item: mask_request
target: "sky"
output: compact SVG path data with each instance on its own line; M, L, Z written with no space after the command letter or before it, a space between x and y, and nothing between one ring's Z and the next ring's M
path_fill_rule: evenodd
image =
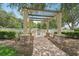
M11 12L18 18L22 18L22 15L21 17L19 10L18 12L16 8L13 9L9 7L8 8L8 4L3 4L2 6L3 10L5 10L7 12Z
M22 18L22 15L21 17L19 10L18 12L16 8L13 9L7 6L9 5L6 3L2 5L3 10L8 11L6 12L11 12L18 18ZM60 9L60 4L52 4L51 8L47 8L45 9L53 10Z

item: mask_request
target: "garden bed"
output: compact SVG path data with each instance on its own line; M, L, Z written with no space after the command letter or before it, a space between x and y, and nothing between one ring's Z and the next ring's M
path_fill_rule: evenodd
M11 40L5 39L7 40L0 39L0 44L3 45L11 46L15 46L16 43L15 40Z
M15 48L13 47L8 46L4 45L0 45L0 56L14 56L18 55L18 54Z

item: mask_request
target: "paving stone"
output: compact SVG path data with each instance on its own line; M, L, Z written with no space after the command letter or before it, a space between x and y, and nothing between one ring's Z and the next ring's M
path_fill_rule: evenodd
M33 56L66 56L67 54L63 51L57 47L50 41L44 37L37 37L34 39L33 48Z

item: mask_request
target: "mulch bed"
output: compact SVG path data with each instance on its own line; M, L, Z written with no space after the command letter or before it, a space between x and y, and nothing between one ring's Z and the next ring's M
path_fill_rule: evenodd
M15 40L11 40L5 39L7 40L0 39L0 44L3 45L13 46L17 43L16 42Z

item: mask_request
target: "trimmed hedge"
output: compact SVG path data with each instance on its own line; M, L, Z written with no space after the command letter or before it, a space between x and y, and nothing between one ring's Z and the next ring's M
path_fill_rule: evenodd
M72 38L78 38L79 40L79 29L75 29L77 30L74 30L74 32L60 32L65 35L67 36L65 37ZM57 34L57 32L54 32L54 34Z
M0 39L12 39L16 37L16 32L12 31L0 31Z
M76 31L72 32L62 32L63 35L64 33L67 37L74 38L79 38L79 31Z
M73 30L75 31L79 31L79 28L75 29Z

